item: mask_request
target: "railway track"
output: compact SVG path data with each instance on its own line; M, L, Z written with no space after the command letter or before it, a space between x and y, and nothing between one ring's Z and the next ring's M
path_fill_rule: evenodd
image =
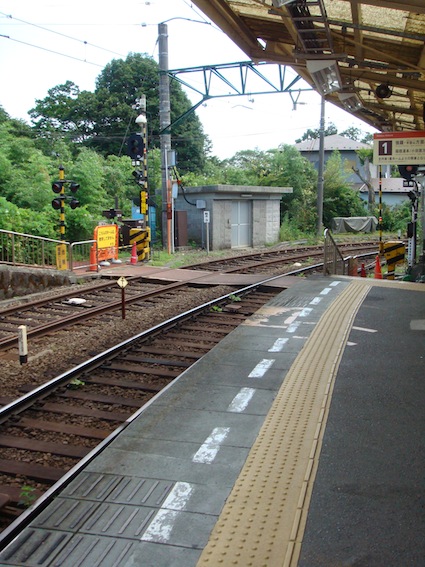
M28 339L40 337L66 327L84 322L111 312L116 312L122 309L121 291L114 279L95 284L83 290L72 290L60 293L48 298L19 304L5 308L0 311L0 351L16 347L18 340L17 328L21 325L26 325ZM220 271L222 273L258 273L272 275L290 271L296 261L307 265L322 257L323 252L320 246L297 249L283 248L276 251L252 253L223 260L214 260L185 267L194 270ZM178 290L190 290L191 286L196 285L196 280L191 284L179 282L168 284L148 281L142 277L132 277L127 279L132 283L126 289L125 305L143 309L150 306L155 302L163 301L163 297ZM341 248L343 252L353 255L370 250L372 255L376 250L376 242L365 244L351 244ZM201 273L199 282L201 286ZM77 291L79 297L75 297Z
M28 513L24 509L35 500L41 504L50 497L51 492L81 466L114 437L139 409L203 355L242 321L254 312L278 291L265 288L260 292L257 283L256 290L239 302L229 296L218 301L226 303L224 307L215 307L213 303L191 310L181 318L176 317L106 351L37 387L32 383L22 384L18 402L10 396L1 398L0 420L2 427L0 438L0 505L5 541L16 529L7 527L16 517L25 520ZM108 280L84 289L86 302L76 307L81 313L76 316L75 305L68 300L76 295L74 291L58 294L51 298L8 308L15 324L35 320L40 309L42 324L34 324L32 329L38 336L77 322L89 324L88 318L121 308L120 291L115 281ZM190 287L179 282L168 284L145 283L142 278L131 278L132 293L128 294L127 303L137 309L146 308L147 302L164 302L164 297L177 293L190 293ZM303 273L309 269L320 270L321 264L314 264L296 271L288 272L295 262L308 258L311 264L313 254L309 248L307 252L288 254L284 262L281 255L270 258L266 254L266 264L279 265L278 272ZM254 264L264 264L264 254L249 254L250 270ZM240 258L236 258L238 266L228 264L218 269L223 272L241 271ZM210 269L211 262L201 266Z
M231 258L211 260L205 263L191 264L187 269L218 271L225 273L264 273L276 267L289 266L296 262L320 261L323 256L323 246L304 246L300 248L280 248L276 250L251 253ZM363 255L369 253L376 254L379 242L358 243L349 243L339 245L340 252L346 256L350 256Z
M0 438L0 502L3 533L0 537L1 544L6 544L31 514L25 508L36 500L41 507L54 493L53 484L57 490L98 452L103 449L143 406L242 322L273 297L279 291L251 286L236 296L229 295L198 307L127 340L33 390L31 385L23 385L22 390L23 395L17 400L0 399L4 405L0 410L1 433Z

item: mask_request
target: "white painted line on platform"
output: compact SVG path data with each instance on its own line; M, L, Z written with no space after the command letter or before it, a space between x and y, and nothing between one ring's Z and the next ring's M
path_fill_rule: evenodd
M326 288L324 288L320 293L320 295L325 295L329 294L332 290L332 288L328 287Z
M284 320L283 324L285 325L289 325L293 323L297 318L299 316L300 312L296 312L296 313L289 317Z
M322 298L317 296L318 297L314 297L310 303L311 304L316 305L321 302Z
M293 333L297 330L300 325L300 322L295 322L287 328L287 332L289 333Z
M289 339L287 338L278 338L274 343L272 347L268 349L268 352L281 352L285 344L287 343Z
M312 308L308 308L306 307L300 312L299 316L301 317L305 317L309 315L310 315L313 310Z
M347 346L357 346L357 343L353 342L347 341Z
M161 508L171 510L182 510L185 508L188 501L193 490L193 486L191 484L184 482L177 482L163 503Z
M149 525L140 540L141 541L147 541L159 543L167 543L170 538L172 530L179 512L176 511L160 509L153 520Z
M334 281L328 285L330 285L330 286L334 287L340 284L342 282L338 281Z
M252 388L242 388L238 394L234 398L229 406L228 405L227 411L231 412L240 413L244 411L248 407L249 403L253 396L256 390Z
M354 326L351 328L354 330L356 330L371 333L376 333L377 331L376 329L366 328Z
M152 521L148 526L140 540L161 543L167 543L171 535L172 530L180 511L184 509L193 491L193 486L188 483L182 482L176 482L176 483Z
M218 427L213 430L211 434L202 445L192 458L192 462L207 464L211 464L214 460L219 450L221 445L224 441L230 431L230 428L224 428Z
M262 378L267 371L271 368L275 361L275 359L263 359L262 361L258 363L248 376L250 378Z
M421 320L412 320L410 323L410 329L414 331L421 331L425 330L425 320L423 319Z

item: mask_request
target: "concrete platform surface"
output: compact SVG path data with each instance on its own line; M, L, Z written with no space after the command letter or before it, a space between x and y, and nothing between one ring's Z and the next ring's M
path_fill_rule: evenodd
M220 343L139 412L119 436L74 479L0 555L0 566L175 567L210 566L325 567L342 566L375 567L425 566L425 480L425 421L422 414L425 400L425 285L339 277L303 278L278 295Z

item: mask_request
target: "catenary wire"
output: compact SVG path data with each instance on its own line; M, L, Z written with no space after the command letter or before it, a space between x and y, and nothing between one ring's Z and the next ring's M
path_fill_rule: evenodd
M93 47L97 49L117 55L121 57L125 57L119 53L97 45L91 43L62 33L45 27L40 25L17 18L13 16L0 11L0 14L4 16L9 19L43 30L77 42L87 46Z

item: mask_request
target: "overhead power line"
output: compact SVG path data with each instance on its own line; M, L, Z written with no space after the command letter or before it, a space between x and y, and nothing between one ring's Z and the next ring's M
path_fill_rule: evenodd
M0 38L1 37L35 48L68 58L81 62L82 62L102 68L104 66L99 64L92 62L76 57L63 53L62 53L30 43L15 39L5 35L0 34Z
M124 55L114 51L108 49L77 38L56 31L21 19L15 18L11 15L5 14L7 13L0 12L0 14L4 16L9 19L40 29L44 31L58 35L77 42L82 44L88 46L113 54L117 55L121 57L125 57ZM18 39L14 41L19 41ZM25 43L24 41L20 43ZM38 47L37 45L33 47Z

